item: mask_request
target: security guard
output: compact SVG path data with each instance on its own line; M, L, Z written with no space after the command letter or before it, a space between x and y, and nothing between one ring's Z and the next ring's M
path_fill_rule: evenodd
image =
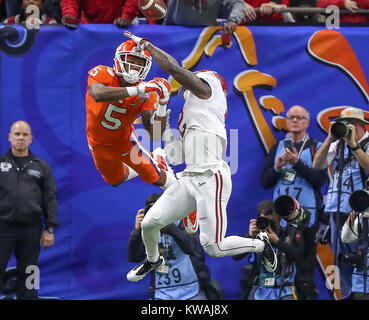
M38 260L41 244L46 249L54 244L54 227L58 227L57 214L57 190L51 170L48 164L31 153L29 147L32 141L31 129L28 123L24 121L17 121L11 127L9 138L11 146L10 150L0 157L0 286L13 250L17 261L17 268L19 285L17 291L17 299L38 299L38 292L26 281L30 273L26 273L27 267L34 267L38 265ZM43 223L44 229L41 235Z

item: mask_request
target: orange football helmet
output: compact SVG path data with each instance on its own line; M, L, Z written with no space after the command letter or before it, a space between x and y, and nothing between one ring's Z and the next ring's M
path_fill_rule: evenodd
M116 50L114 61L114 69L117 75L122 76L125 81L132 84L136 83L145 79L151 67L152 63L152 59L149 52L138 47L133 40L128 40L121 44ZM134 56L143 59L144 63L143 65L136 64L128 61L128 56Z

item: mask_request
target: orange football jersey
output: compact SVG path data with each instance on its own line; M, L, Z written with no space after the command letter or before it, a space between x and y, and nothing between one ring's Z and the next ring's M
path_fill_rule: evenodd
M126 98L112 102L96 102L90 95L88 89L92 83L101 83L107 86L120 87L119 79L112 68L103 65L99 65L89 71L87 92L86 93L86 110L87 114L86 127L87 134L97 143L112 145L124 143L124 141L129 141L131 133L134 128L133 123L137 118L140 113L147 109L154 111L157 100L157 96L156 92Z

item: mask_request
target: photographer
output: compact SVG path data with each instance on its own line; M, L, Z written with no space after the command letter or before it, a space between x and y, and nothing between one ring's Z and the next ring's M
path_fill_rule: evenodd
M312 139L307 132L310 121L310 116L308 111L301 106L295 105L290 108L287 113L287 126L288 132L285 138L272 146L266 158L264 166L261 173L261 183L263 188L273 188L273 200L282 195L290 195L296 199L311 212L311 218L308 226L303 233L305 246L304 255L304 263L298 266L295 284L299 299L308 300L316 299L316 292L314 279L316 264L316 249L315 236L317 229L317 224L318 216L322 206L322 197L320 188L328 181L328 177L327 170L321 170L312 168L313 160L316 152L322 143L316 139Z
M289 223L286 227L280 225L281 218L274 210L273 201L262 201L258 207L258 219L251 219L250 221L248 237L254 237L261 231L266 231L276 253L278 263L276 271L272 273L267 272L265 268L261 263L259 255L253 254L252 259L252 270L245 268L245 273L241 282L244 299L253 300L297 300L294 285L294 278L296 271L296 266L294 261L303 259L304 242L299 231ZM246 254L234 256L235 260L242 259Z
M355 251L340 256L339 259L342 264L348 264L354 267L352 278L352 291L350 299L357 300L369 300L369 285L367 269L368 265L368 238L369 198L368 185L366 189L361 191L356 191L350 195L349 202L351 207L354 211L349 216L342 228L341 239L343 243L354 243L355 247Z
M351 211L349 204L349 196L353 191L363 189L365 180L369 172L369 134L366 130L364 125L369 123L364 119L364 114L363 110L351 107L343 109L340 117L334 122L332 122L326 139L315 155L313 166L315 168L324 169L332 165L333 175L329 185L326 201L325 212L330 215L331 237L336 263L340 270L340 282L341 294L343 299L349 297L351 292L351 281L352 267L348 265L344 265L337 261L339 255L344 255L356 249L351 245L342 243L340 236L341 229Z
M159 247L160 253L165 257L166 265L151 272L151 279L150 290L153 300L205 300L209 299L214 300L224 299L221 290L217 281L211 281L210 273L205 261L204 254L197 234L188 234L184 228L182 220L161 228L161 235L159 243ZM141 234L141 223L146 213L162 194L160 193L155 193L146 198L145 209L140 209L136 216L135 227L131 232L127 250L127 259L131 262L140 262L146 257L145 248Z

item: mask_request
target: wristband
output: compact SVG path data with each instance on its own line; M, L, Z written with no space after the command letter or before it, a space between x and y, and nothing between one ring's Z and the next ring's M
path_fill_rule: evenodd
M167 105L165 104L160 104L160 102L156 111L156 113L158 117L165 117L167 114Z
M351 151L355 151L354 152L358 150L359 149L361 149L361 147L359 143L358 142L356 147L350 147Z
M139 94L139 90L138 87L126 87L127 94L130 96L135 96Z

